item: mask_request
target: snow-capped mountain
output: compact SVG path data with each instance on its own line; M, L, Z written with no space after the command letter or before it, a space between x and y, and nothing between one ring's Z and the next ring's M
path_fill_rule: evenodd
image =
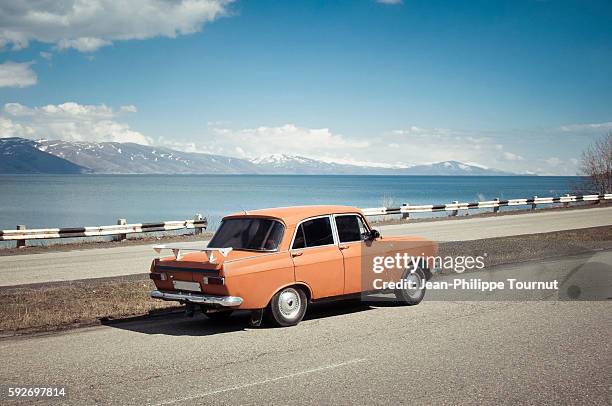
M143 174L147 173L170 174L232 173L252 173L256 171L256 167L248 161L240 159L218 155L182 152L162 147L154 147L131 143L123 143L107 142L101 143L54 141L41 140L37 142L39 150L88 168L97 173Z
M514 175L507 172L487 168L481 165L450 161L408 167L376 164L351 164L325 161L294 155L277 154L248 160L218 155L182 152L166 148L127 143L106 142L102 143L57 141L45 140L34 141L18 138L5 138L0 140L0 173L72 173L141 174L299 174L322 175L344 174L357 175L473 175L481 176L492 175Z
M290 174L389 174L393 172L387 168L379 168L330 162L323 161L296 155L275 154L251 159L250 162L257 166L260 172L267 173Z
M276 154L249 160L266 172L294 174L366 174L389 175L416 175L449 176L492 176L515 175L511 173L489 168L478 164L455 161L446 161L422 165L395 167L391 166L359 165L326 162L305 157L280 154Z
M10 138L0 138L0 173L38 173L61 174L76 174L89 172L90 171L86 168L64 159L44 152L39 150L35 141L15 137Z
M295 156L283 154L271 154L273 155L264 156L250 159L251 162L258 165L264 165L281 166L291 162L303 163L305 162L314 161L314 160L307 158L299 156Z
M402 174L411 175L454 176L498 176L517 175L512 173L486 167L478 164L470 163L464 163L457 161L445 161L441 162L413 166L405 170Z

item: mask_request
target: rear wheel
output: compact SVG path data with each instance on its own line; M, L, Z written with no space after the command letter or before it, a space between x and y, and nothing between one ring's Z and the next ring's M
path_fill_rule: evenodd
M303 290L297 287L288 287L281 290L274 295L266 309L266 317L268 321L277 326L286 327L298 324L303 318L305 314L307 306L307 297Z
M426 280L426 276L423 270L418 267L413 273L410 269L406 269L402 277L405 286L404 289L398 289L394 291L397 300L401 303L407 305L415 305L420 303L424 297L426 288L421 284Z
M226 320L230 317L233 312L233 310L227 310L211 311L210 309L202 308L202 311L206 317L210 319L215 321Z

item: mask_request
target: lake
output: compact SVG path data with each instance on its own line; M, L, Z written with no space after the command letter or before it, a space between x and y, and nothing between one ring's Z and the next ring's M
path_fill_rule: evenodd
M340 204L361 207L398 206L402 203L419 204L441 204L457 200L462 202L492 199L498 197L502 199L538 196L554 196L570 193L582 179L577 177L516 176L511 177L379 176L210 175L0 175L0 229L14 229L17 224L24 224L32 228L108 225L115 224L119 217L133 223L191 219L197 213L207 216L213 229L222 216L236 211L279 206L314 204Z

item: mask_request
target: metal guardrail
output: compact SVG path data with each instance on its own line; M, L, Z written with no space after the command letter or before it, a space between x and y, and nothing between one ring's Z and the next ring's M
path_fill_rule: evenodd
M0 230L0 241L17 241L17 247L25 246L26 240L39 239L73 238L84 237L119 236L119 239L126 239L128 234L151 232L171 231L185 229L193 229L198 233L207 228L208 223L207 219L198 214L192 220L172 221L168 221L153 223L145 223L127 224L125 219L118 219L117 225L64 228L32 229L27 229L24 225L17 226L17 230Z
M208 220L197 213L193 220L169 221L154 223L148 223L126 224L125 219L118 219L118 225L69 228L28 229L24 226L17 226L17 230L0 230L0 241L17 241L17 246L22 247L26 245L26 240L37 239L48 239L109 236L116 235L121 239L127 238L127 234L178 230L185 229L194 229L198 233L207 228ZM502 200L498 199L467 203L461 203L457 201L448 204L428 205L410 205L406 203L399 207L390 208L384 207L362 209L365 216L401 215L405 218L409 218L410 213L420 213L446 211L451 211L453 215L457 215L460 210L491 208L496 212L503 206L530 206L534 210L538 204L549 204L562 203L566 206L574 202L593 202L605 200L612 200L612 193L584 195L567 195L560 197L547 197L543 198L535 196L531 198Z
M566 206L574 202L596 202L604 200L612 200L612 193L605 194L583 195L567 195L560 197L540 197L534 196L531 198L500 200L502 199L496 199L489 201L483 201L467 203L461 203L457 201L448 204L428 205L410 205L406 203L399 207L390 208L384 207L362 209L365 216L378 216L385 215L402 214L404 218L408 218L410 213L420 213L446 211L452 211L454 216L461 210L489 208L493 208L494 212L498 212L500 207L507 206L530 206L534 210L538 204L547 204L562 203Z

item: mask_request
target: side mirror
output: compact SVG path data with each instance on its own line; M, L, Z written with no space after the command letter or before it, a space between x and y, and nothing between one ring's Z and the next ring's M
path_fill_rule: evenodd
M371 229L369 235L369 239L372 240L376 239L380 237L380 234L378 230L374 229Z

